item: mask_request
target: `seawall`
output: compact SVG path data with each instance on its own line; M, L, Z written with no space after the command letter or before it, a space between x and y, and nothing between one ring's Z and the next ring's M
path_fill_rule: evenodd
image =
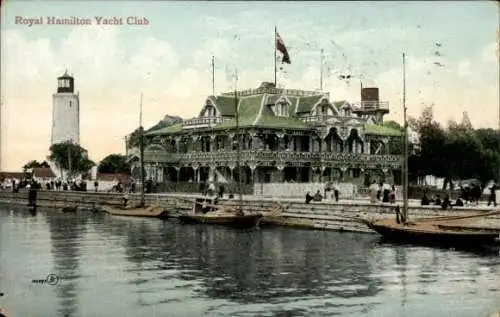
M367 227L364 221L374 219L395 218L394 210L395 204L378 203L372 204L365 200L342 200L338 202L327 201L305 204L303 199L280 199L255 196L244 196L243 201L245 209L254 212L261 212L266 216L278 201L285 209L281 217L272 218L272 223L276 225L316 229L350 231L372 233ZM38 206L43 207L52 207L56 208L68 205L75 205L84 206L120 204L123 194L115 193L97 192L53 191L39 190L38 195ZM474 212L486 212L494 210L483 205L467 207L454 207L453 209L443 211L439 206L420 206L416 201L410 201L408 213L410 218L433 217L455 215L465 215ZM173 213L184 213L192 209L192 203L184 199L194 199L195 195L175 193L175 194L145 194L147 204L158 204L171 205L174 201L177 206ZM5 191L0 191L0 203L26 205L28 201L28 191L23 191L16 193ZM489 227L500 229L500 215L488 217L487 223ZM237 199L229 200L223 199L220 204L229 206L239 204ZM129 199L134 203L139 201L139 194L131 194ZM396 203L402 206L402 201Z

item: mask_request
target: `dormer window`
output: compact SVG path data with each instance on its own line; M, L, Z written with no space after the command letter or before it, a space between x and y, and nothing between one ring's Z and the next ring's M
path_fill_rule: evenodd
M276 104L275 109L275 115L277 116L284 117L288 117L289 115L289 107L288 103L284 102L279 102L281 103Z
M352 113L350 105L346 104L342 107L342 112L343 116L348 117L352 116L351 115L351 111Z
M205 111L204 116L207 117L215 117L216 115L216 111L215 107L211 105L207 105L205 108Z

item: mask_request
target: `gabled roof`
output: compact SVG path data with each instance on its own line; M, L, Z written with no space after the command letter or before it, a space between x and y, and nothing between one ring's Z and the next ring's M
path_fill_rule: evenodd
M209 98L213 101L221 116L234 116L235 114L235 97L225 96L221 96L213 97Z
M336 101L332 102L332 104L336 109L340 109L346 105L346 104L350 106L351 106L348 101L344 100L340 100L342 101Z
M32 173L34 177L45 178L55 178L56 176L53 172L51 168L33 168Z
M307 125L297 118L295 114L295 107L293 103L296 99L294 98L288 98L292 103L289 107L289 117L279 117L274 114L270 107L279 100L281 96L263 94L259 95L251 96L241 98L238 106L239 118L239 127L248 127L252 126L259 127L282 128L302 128L306 129ZM216 126L215 129L220 128L225 128L235 126L236 122L235 119L233 119Z
M297 108L296 113L303 113L312 111L313 107L325 96L323 94L319 94L316 96L300 97L299 103Z
M8 178L9 179L21 179L25 177L25 173L21 172L0 172L0 179Z

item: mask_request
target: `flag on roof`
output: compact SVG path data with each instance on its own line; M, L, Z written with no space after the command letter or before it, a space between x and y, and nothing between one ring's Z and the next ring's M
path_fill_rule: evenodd
M276 32L276 50L283 54L282 60L282 64L283 63L291 64L290 56L289 55L286 47L278 32Z

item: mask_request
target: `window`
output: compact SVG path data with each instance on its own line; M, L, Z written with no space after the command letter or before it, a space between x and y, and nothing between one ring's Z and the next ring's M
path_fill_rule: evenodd
M276 116L287 117L288 117L289 106L288 103L284 102L280 102L280 103L276 105L275 110L276 108L276 113L275 111Z
M321 107L321 111L322 115L327 115L328 113L328 106L325 105Z
M215 117L216 115L216 111L215 107L208 105L207 107L206 105L204 116L207 117Z

